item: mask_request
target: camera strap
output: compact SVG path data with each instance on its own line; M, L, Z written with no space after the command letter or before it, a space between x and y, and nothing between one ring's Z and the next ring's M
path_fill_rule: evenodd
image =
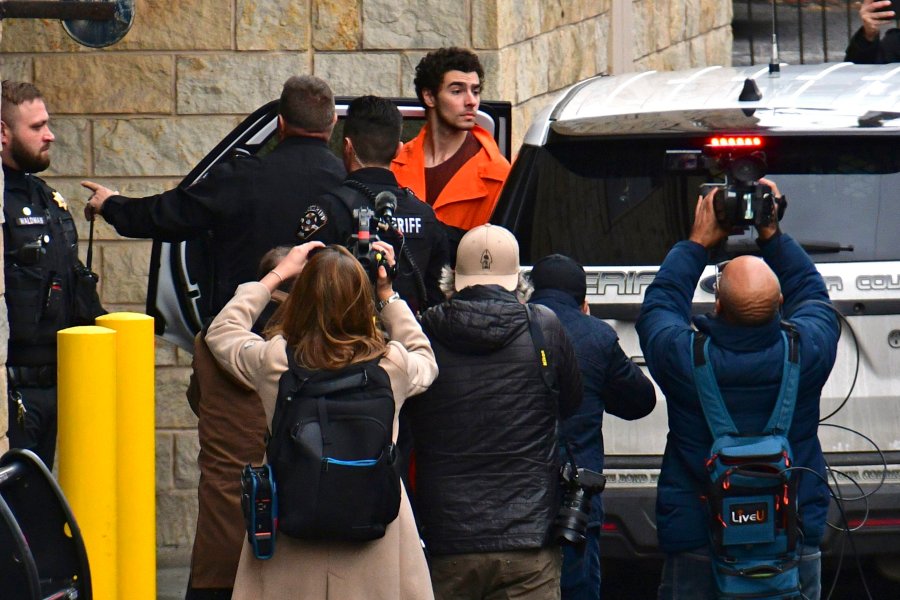
M560 393L550 359L550 355L543 332L536 320L532 305L524 303L532 341L539 359L541 378L553 397L557 400ZM573 469L577 467L573 451L569 442L566 438L563 430L559 427L558 432L560 444L566 451L567 462L571 464Z
M526 303L524 306L530 331L530 335L539 360L541 377L548 390L555 396L559 396L559 391L550 360L550 356L547 346L546 341L540 326L535 317L532 306Z

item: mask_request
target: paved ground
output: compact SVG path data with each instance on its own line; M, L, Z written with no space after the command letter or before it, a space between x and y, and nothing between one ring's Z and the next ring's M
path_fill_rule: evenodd
M157 571L157 600L183 600L185 594L189 570L187 567L178 567L174 568L162 568Z

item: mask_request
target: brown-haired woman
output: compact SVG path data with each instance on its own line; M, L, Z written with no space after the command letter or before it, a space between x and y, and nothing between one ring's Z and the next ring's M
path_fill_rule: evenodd
M293 347L299 365L311 369L336 369L382 356L379 364L389 374L395 401L394 441L397 435L397 416L406 397L425 391L437 375L437 366L430 344L407 305L395 294L382 266L375 291L381 307L380 320L392 340L387 343L375 323L375 301L367 275L357 260L346 249L314 242L294 247L286 257L258 282L244 283L211 324L205 340L222 367L259 393L271 428L280 377L288 369L286 347ZM301 540L279 535L273 558L258 561L245 540L234 588L233 599L338 599L361 598L421 600L433 598L429 574L406 493L403 489L399 517L388 526L384 537L370 542L333 542ZM253 323L283 279L298 275L290 294L269 325L266 340L249 331ZM395 259L390 244L374 243L393 265Z

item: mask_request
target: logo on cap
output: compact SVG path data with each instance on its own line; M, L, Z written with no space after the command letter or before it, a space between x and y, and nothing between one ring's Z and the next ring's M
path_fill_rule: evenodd
M483 270L490 270L492 262L492 257L489 250L485 249L481 257L481 266Z

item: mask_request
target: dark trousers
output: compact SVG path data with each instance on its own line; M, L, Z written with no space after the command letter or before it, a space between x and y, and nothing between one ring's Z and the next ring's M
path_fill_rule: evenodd
M601 596L600 543L600 527L589 527L586 532L586 539L583 550L571 545L563 545L563 558L561 580L561 590L562 600L599 600Z
M435 600L558 600L560 596L559 580L560 582L561 553L558 546L539 549L476 553L440 556L432 556L429 561Z
M57 388L54 384L52 387L10 387L8 398L8 413L9 417L8 435L10 448L23 448L35 452L48 468L52 470L56 448L57 426ZM20 399L25 409L24 420L19 419L20 410L18 400Z
M189 581L187 592L186 591L185 600L231 600L232 596L232 589L230 588L225 589L201 588L192 588Z

